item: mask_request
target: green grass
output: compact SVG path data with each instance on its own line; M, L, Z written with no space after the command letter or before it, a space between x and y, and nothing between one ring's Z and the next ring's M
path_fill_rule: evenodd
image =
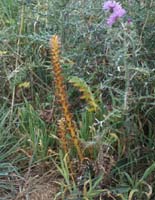
M60 189L54 199L97 199L101 198L131 200L135 199L142 200L153 200L155 195L154 167L155 157L154 151L155 131L155 89L155 73L154 69L155 63L154 39L155 35L155 8L154 0L131 1L125 0L120 1L127 12L126 16L115 24L112 28L106 26L107 13L102 10L102 0L75 1L61 0L34 0L30 1L26 0L17 1L9 0L0 0L0 78L1 82L0 89L0 189L0 198L6 198L12 195L16 196L19 191L15 189L15 181L9 182L10 174L14 174L23 180L24 173L35 166L48 164L49 168L54 162L57 167L58 173L62 178L54 181L59 182ZM80 164L74 151L69 153L73 159L72 164L75 171L74 183L71 178L65 155L60 150L59 139L57 133L57 123L61 116L61 111L56 100L54 90L54 77L50 61L49 40L52 34L60 35L61 43L61 62L71 107L77 126L79 135L85 155L89 157L88 162ZM68 81L70 77L77 77L87 84L96 101L98 107L97 111L87 111L87 102L81 99L82 93ZM126 23L130 17L131 23ZM79 183L79 176L82 178Z

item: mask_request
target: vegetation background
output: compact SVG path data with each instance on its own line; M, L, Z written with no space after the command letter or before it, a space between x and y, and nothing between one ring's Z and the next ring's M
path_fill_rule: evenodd
M155 194L155 82L155 0L119 0L123 8L127 11L126 15L110 28L106 24L107 14L102 8L103 1L98 0L0 0L0 132L0 199L45 199L72 199L76 200L85 199L92 199L155 200ZM80 170L75 172L74 180L71 179L68 163L60 145L60 139L57 133L57 123L61 116L61 110L55 97L54 82L54 76L50 59L49 41L52 35L58 35L61 41L61 55L60 59L70 104L70 108L75 120L81 141L86 152L87 162L80 165L74 148L70 153L72 165L78 165ZM98 107L97 111L90 111L86 101L81 99L81 92L71 84L72 77L78 77L86 84L91 91Z

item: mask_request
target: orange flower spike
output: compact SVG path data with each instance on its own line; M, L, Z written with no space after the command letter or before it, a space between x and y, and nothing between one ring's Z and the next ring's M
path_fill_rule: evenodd
M55 81L56 95L58 99L62 109L64 118L65 118L66 125L70 134L75 147L77 151L79 157L82 162L83 158L83 155L80 146L79 140L77 137L77 133L75 124L73 121L71 112L69 110L69 104L66 91L66 88L64 84L64 79L62 73L61 65L60 64L60 60L59 56L60 52L59 47L60 49L59 39L57 35L54 35L51 39L51 61L53 65L53 69L55 77Z
M59 135L60 138L62 140L60 141L65 154L66 154L67 163L68 163L71 174L70 174L73 181L75 182L74 177L73 169L72 168L72 164L70 160L68 149L67 141L65 137L66 135L66 125L65 120L66 119L62 118L58 121Z
M58 121L58 125L59 131L58 129L59 133L59 136L61 140L61 144L63 149L66 155L68 152L67 142L65 137L66 133L65 121L64 118L62 118Z

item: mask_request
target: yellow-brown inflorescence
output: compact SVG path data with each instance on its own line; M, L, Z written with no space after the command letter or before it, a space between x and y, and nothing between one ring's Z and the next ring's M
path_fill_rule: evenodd
M66 155L67 153L68 155L68 147L66 139L66 125L65 120L66 119L62 118L58 121L58 127L59 131L58 129L59 136L61 141L60 140L63 149Z
M55 85L56 95L60 104L62 108L63 114L64 119L65 119L67 130L68 130L70 134L74 145L77 151L79 157L82 162L83 159L83 155L80 146L79 140L77 136L77 130L71 113L69 109L69 104L66 91L66 88L64 84L64 79L62 74L62 70L61 68L59 55L60 53L60 48L59 39L57 35L54 35L51 39L50 44L51 42L51 61L53 65L53 69L55 78ZM67 137L63 137L64 140Z
M66 119L62 118L58 121L58 127L59 131L58 129L59 136L61 141L60 140L62 147L63 151L64 150L66 157L67 163L68 163L71 174L70 174L73 181L74 181L74 175L72 167L72 164L70 160L68 149L68 144L66 138L66 125L65 120Z

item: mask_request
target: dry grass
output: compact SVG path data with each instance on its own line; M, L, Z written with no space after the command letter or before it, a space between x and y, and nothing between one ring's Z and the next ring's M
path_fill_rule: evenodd
M7 192L9 194L3 193L3 197L8 200L52 200L56 194L58 192L59 188L58 184L55 182L57 181L59 182L61 179L57 171L53 166L53 168L49 170L49 164L48 166L42 165L36 165L31 168L27 169L26 173L22 175L24 176L22 177L18 177L17 175L13 174L11 175L12 179L11 181L12 183L13 188L11 192Z

